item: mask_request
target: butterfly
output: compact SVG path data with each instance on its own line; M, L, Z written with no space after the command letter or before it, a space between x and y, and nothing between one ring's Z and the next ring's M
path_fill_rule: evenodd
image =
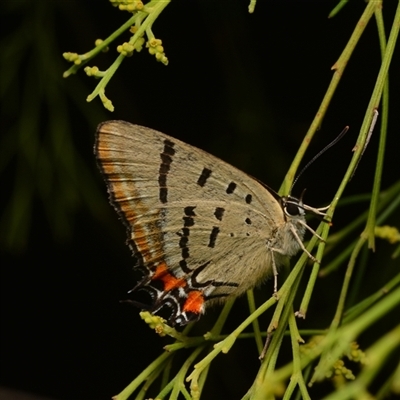
M305 248L302 242L306 229L316 234L305 222L305 211L321 215L323 209L317 209L304 205L302 200L291 196L281 196L255 179L225 162L199 149L160 132L123 121L106 121L98 126L94 152L107 185L111 203L114 207L127 228L128 243L133 253L135 262L134 268L142 274L138 284L132 289L133 293L142 291L150 295L147 303L135 303L142 308L156 314L167 307L169 313L168 322L171 326L185 324L199 319L209 305L240 295L261 283L270 275L275 275L275 292L277 288L276 277L278 268L285 258L293 256L301 249L306 252L311 259L316 260Z

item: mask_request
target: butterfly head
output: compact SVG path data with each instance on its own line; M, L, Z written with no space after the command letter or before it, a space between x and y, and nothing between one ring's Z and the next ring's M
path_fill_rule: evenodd
M280 204L284 213L285 217L292 218L303 218L305 214L305 210L302 198L299 199L291 196L284 196L280 198Z
M290 195L282 197L278 196L278 200L281 206L285 216L290 219L304 219L304 217L307 212L315 215L319 217L322 221L327 222L324 218L326 215L325 211L330 207L329 205L325 207L321 208L316 208L306 205L303 201L303 197L305 193L305 188L299 198L294 197Z

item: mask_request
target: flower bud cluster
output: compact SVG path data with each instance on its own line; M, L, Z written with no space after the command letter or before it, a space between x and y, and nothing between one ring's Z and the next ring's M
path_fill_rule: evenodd
M156 60L163 63L164 65L168 65L168 59L165 55L164 48L162 45L162 41L160 39L152 38L146 43L146 47L150 50L149 51L150 54L155 56Z

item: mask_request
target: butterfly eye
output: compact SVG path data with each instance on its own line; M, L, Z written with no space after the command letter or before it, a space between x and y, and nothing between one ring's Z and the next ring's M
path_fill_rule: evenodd
M290 197L283 200L283 209L286 215L293 217L297 216L304 215L304 209L300 206L299 205L300 201L299 200L295 198Z
M296 204L288 203L287 205L286 203L285 212L290 216L294 216L301 215L301 211L302 211Z

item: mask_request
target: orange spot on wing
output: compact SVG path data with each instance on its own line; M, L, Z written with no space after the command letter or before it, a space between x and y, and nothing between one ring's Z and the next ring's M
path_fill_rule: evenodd
M163 275L168 274L169 274L167 265L164 263L162 263L158 265L155 271L153 276L152 277L153 280L157 279L161 279Z
M149 247L146 237L142 237L138 238L133 238L138 249L141 253L146 254L149 252ZM140 234L144 233L138 230L140 229L137 229L135 233L139 232L139 234Z
M120 210L125 222L130 227L131 235L131 239L144 259L145 263L150 261L150 259L161 259L163 255L163 250L161 240L161 236L156 238L153 232L157 232L157 227L154 221L150 222L142 217L150 212L147 202L142 200L141 191L136 187L135 182L131 180L131 176L136 173L136 169L131 167L126 155L120 147L119 142L119 133L114 137L115 132L113 126L106 125L102 126L98 139L97 150L97 156L101 164L102 169L107 178L107 185L114 201Z
M168 270L168 266L164 263L160 263L162 264L158 265L151 279L154 280L161 280L164 284L164 290L167 291L177 288L186 286L186 282L185 279L181 278L177 278L170 274Z
M203 294L199 291L190 291L183 307L183 311L187 312L191 312L196 314L200 314L201 313L205 303Z

